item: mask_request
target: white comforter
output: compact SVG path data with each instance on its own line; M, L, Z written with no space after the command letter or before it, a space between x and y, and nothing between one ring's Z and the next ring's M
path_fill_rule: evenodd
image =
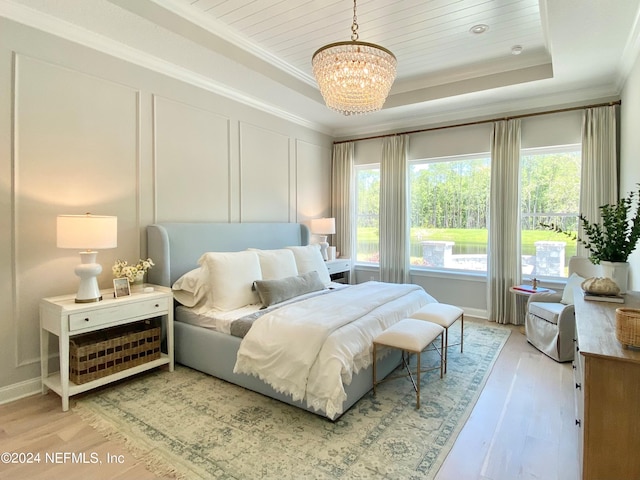
M435 300L419 286L369 282L286 306L267 314L256 320L240 345L234 372L255 375L278 391L290 394L295 401L305 399L308 406L333 418L342 413L342 405L347 396L343 387L351 382L352 375L371 364L372 339L391 325L404 318L422 306Z

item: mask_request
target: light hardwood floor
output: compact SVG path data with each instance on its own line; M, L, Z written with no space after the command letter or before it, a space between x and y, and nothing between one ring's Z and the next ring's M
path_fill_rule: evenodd
M575 480L579 478L571 364L558 364L531 347L518 327L512 327L512 332L469 419L437 476L437 480L511 480L520 479ZM8 465L0 463L0 479L137 479L141 480L157 478L145 468L144 459L136 461L122 444L108 440L72 412L62 412L59 397L51 392L44 396L38 395L0 406L0 452L56 452L96 452L102 464L83 464L73 463L55 464L43 462L37 465ZM123 463L106 463L106 455L121 456Z

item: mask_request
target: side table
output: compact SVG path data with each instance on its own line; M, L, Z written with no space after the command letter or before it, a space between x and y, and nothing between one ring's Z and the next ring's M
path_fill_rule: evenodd
M173 302L173 297L170 288L152 285L147 285L153 287L153 291L148 293L133 293L129 296L114 298L111 290L104 294L104 300L93 303L75 303L75 294L46 298L40 301L40 336L42 389L43 395L49 388L61 396L63 412L69 409L69 397L161 365L168 365L170 371L174 371ZM167 343L167 353L162 353L160 358L78 385L69 380L69 369L70 339L77 335L132 323L160 316L164 317ZM57 335L59 346L59 372L49 374L49 334Z
M510 287L509 291L515 295L516 305L516 315L517 325L525 325L526 313L528 298L535 293L556 293L556 291L551 289L540 287L534 288L530 285L520 285L516 286Z
M341 283L350 283L350 279L349 277L351 269L351 259L347 258L340 258L333 260L329 260L325 262L326 266L332 280Z

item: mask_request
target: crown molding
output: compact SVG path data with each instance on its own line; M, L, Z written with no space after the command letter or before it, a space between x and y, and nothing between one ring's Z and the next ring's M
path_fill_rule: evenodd
M222 96L304 127L326 134L330 134L330 129L325 126L286 111L200 74L119 42L115 40L35 9L6 0L0 0L0 16L19 23L56 36L128 62L184 82Z
M187 20L192 23L225 40L279 69L299 80L304 82L317 89L317 84L314 78L304 73L243 36L222 22L218 21L213 17L209 15L198 15L192 8L188 8L185 4L177 2L176 0L149 0L157 5Z
M612 88L602 87L579 89L515 101L510 99L469 108L451 109L450 107L443 109L434 109L427 115L413 117L411 121L401 120L391 120L361 127L351 128L342 126L334 129L331 134L334 138L347 139L382 134L417 128L426 128L430 126L444 125L462 121L466 122L501 116L518 114L542 109L546 110L556 107L576 106L597 101L604 101L617 100L619 96Z
M618 74L617 84L618 92L621 92L634 66L636 61L640 61L640 10L638 10L631 32L621 56L620 66Z

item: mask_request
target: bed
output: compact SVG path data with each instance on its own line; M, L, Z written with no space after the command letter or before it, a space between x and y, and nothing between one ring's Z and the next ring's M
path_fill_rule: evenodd
M171 287L180 278L197 267L199 259L207 252L242 252L248 249L274 250L286 247L302 247L309 244L310 234L307 226L291 223L164 223L147 226L147 252L156 264L148 273L148 282ZM227 333L196 325L179 319L188 319L189 311L178 311L183 306L177 306L174 326L176 362L270 397L334 420L351 407L372 388L372 371L368 361L352 375L342 376L347 379L341 384L344 398L335 408L328 408L286 391L275 382L276 388L260 378L260 374L235 373L236 361L240 364L240 359L252 334L265 324L266 319L254 324L244 339ZM421 289L412 287L406 299L398 299L374 311L375 322L386 325L396 321L427 303L437 301ZM399 364L399 355L390 353L378 363L378 374L385 377ZM331 303L343 302L345 307L349 305L348 299L338 300L343 292L332 292L323 296L332 298ZM349 295L358 295L358 289L370 288L360 285L345 288ZM373 281L373 287L380 289L384 285ZM347 326L335 330L347 330Z

